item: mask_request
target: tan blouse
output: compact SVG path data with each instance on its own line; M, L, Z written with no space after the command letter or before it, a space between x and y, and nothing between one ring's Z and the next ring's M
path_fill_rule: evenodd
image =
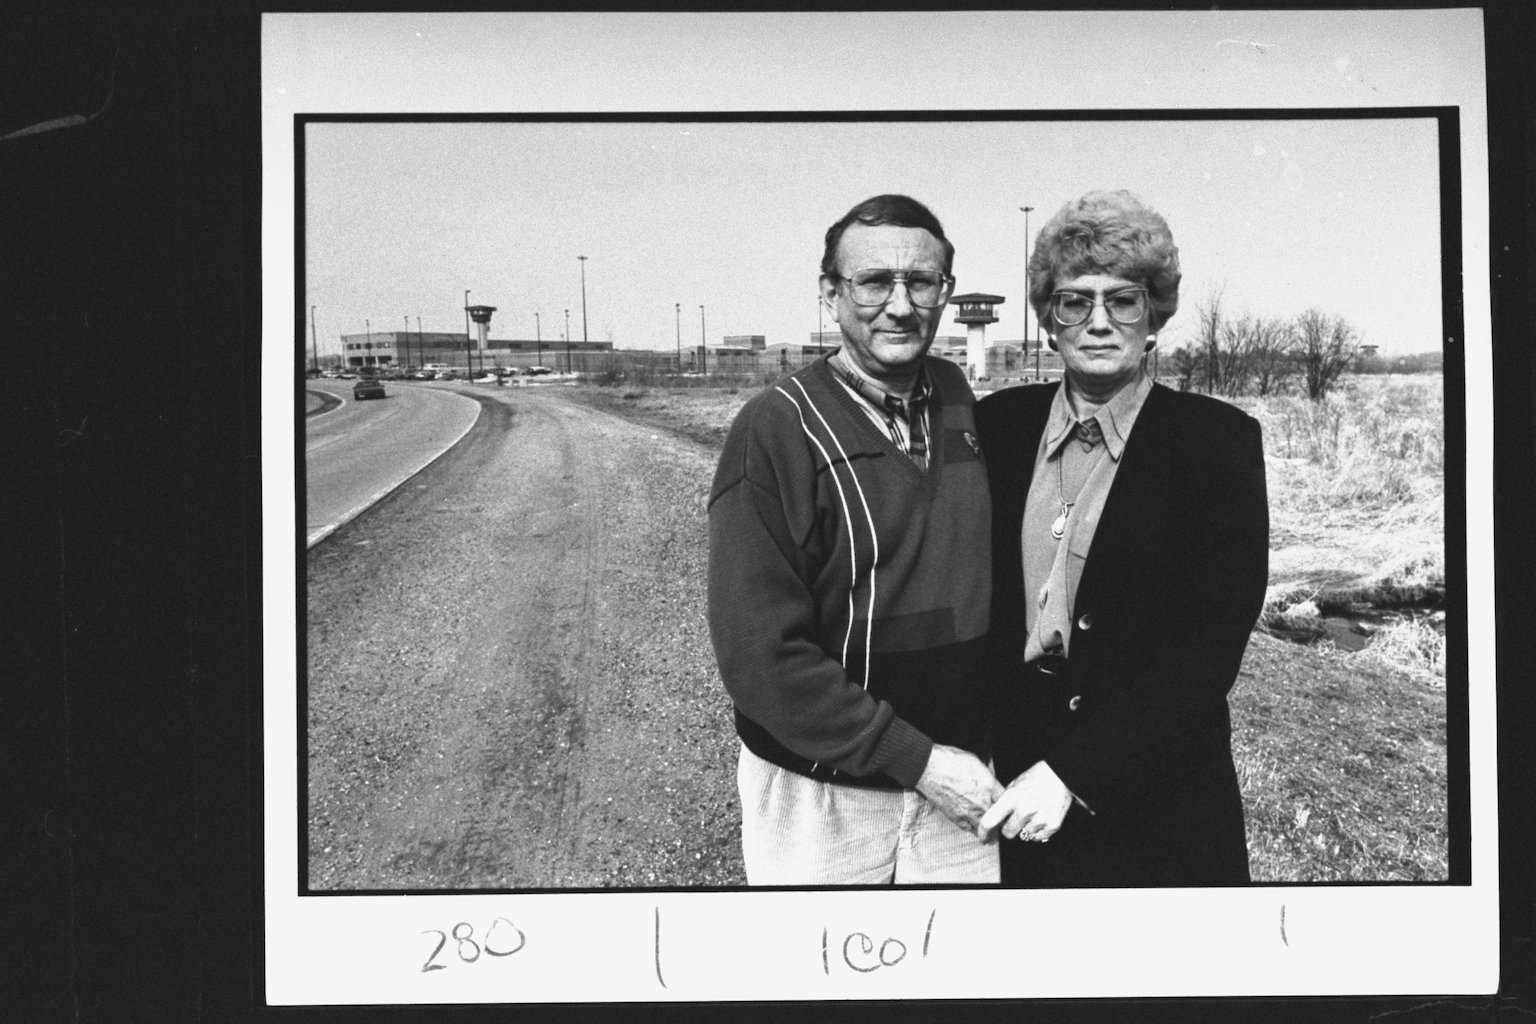
M1069 396L1065 381L1055 396L1039 446L1022 522L1022 556L1025 593L1035 598L1025 602L1027 637L1023 658L1027 663L1047 654L1067 656L1076 591L1098 522L1135 420L1154 382L1144 375L1099 407Z

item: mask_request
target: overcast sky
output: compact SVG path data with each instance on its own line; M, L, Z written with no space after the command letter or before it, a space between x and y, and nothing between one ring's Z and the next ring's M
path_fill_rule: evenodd
M586 255L587 336L623 348L674 348L680 303L682 344L697 344L703 323L713 344L726 334L762 334L770 342L805 341L818 327L816 279L823 233L850 205L881 191L907 192L932 206L956 247L957 289L1005 295L989 340L1023 337L1026 204L1031 237L1060 205L1094 188L1129 188L1168 218L1182 257L1181 309L1161 338L1171 348L1193 330L1195 306L1219 287L1229 312L1289 318L1310 305L1347 318L1366 341L1389 353L1423 352L1440 345L1439 175L1436 124L1428 118L1290 120L730 122L311 123L306 130L307 279L322 350L336 350L341 333L411 329L463 331L463 289L471 289L471 303L496 306L490 336L533 338L537 311L544 339L562 337L568 307L573 339L582 338L580 255ZM947 313L939 333L964 335Z

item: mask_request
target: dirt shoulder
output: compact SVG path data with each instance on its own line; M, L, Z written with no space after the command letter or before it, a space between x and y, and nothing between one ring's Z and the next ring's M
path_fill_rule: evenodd
M308 563L309 832L311 885L318 889L551 888L741 883L730 706L714 675L704 615L704 498L715 455L689 441L571 404L561 389L530 388L485 395L482 420L460 445L397 492L310 552Z

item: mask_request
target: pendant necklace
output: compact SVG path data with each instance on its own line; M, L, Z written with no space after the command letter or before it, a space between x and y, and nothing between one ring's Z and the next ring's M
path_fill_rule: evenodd
M1076 499L1086 481L1086 475L1074 492L1074 499L1069 501L1065 498L1064 475L1063 465L1065 460L1065 452L1059 452L1057 458L1058 480L1058 498L1061 503L1061 512L1052 523L1051 530L1052 537L1059 542L1064 536L1069 516L1077 503ZM1090 476L1097 463L1101 452L1096 452L1088 470Z
M1063 538L1068 517L1076 501L1067 501L1064 497L1063 472L1062 464L1065 459L1058 454L1057 464L1058 472L1058 497L1062 505L1061 511L1052 524L1051 533L1054 539L1059 541Z

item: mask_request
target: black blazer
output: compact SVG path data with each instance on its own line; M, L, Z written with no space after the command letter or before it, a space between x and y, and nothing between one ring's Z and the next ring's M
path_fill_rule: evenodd
M1268 516L1261 437L1258 422L1224 401L1154 386L1136 420L1086 558L1076 597L1067 670L1054 676L1025 670L1021 524L1037 448L1058 384L1012 387L982 399L975 414L993 496L993 631L997 709L994 751L999 778L1005 783L1042 759L1094 813L1073 805L1061 830L1048 843L1003 842L1004 883L1043 887L1213 885L1249 880L1242 802L1231 755L1228 698L1267 586Z

